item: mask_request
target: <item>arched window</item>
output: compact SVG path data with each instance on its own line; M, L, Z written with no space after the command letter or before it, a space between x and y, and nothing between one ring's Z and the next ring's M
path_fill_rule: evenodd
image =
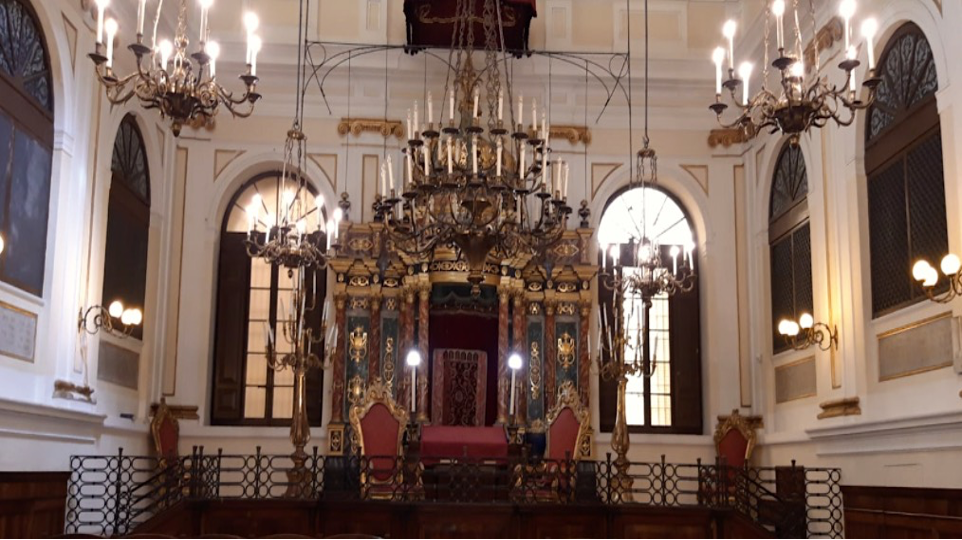
M0 280L41 297L43 291L53 138L53 102L49 58L40 26L31 6L22 0L0 0L0 234L7 245L0 257Z
M650 312L648 341L657 365L651 377L635 376L629 378L626 395L626 415L630 430L638 432L702 433L700 337L698 290L697 283L690 292L669 296L662 294L653 298ZM646 187L626 190L613 197L606 206L598 231L599 246L619 245L622 253L620 260L626 272L632 271L631 262L636 244L646 237L660 246L663 261L668 268L672 267L671 246L692 246L694 236L690 222L684 210L672 196L658 188ZM601 379L599 393L602 431L611 431L614 427L617 393L617 383ZM599 280L599 304L607 313L606 321L613 320L611 309L614 294ZM628 331L635 335L643 329L642 314L626 312ZM599 257L609 257L609 253L599 253Z
M771 272L772 327L774 334L773 346L775 353L784 351L787 347L782 338L775 330L782 319L797 320L804 313L812 314L813 306L811 251L811 238L807 200L808 186L806 167L801 150L797 145L786 144L779 155L775 170L770 199L769 236Z
M916 259L939 260L948 250L946 211L941 133L935 94L938 88L936 69L930 45L916 24L907 23L897 30L882 53L878 66L881 79L875 104L867 113L865 165L868 180L868 203L870 231L872 304L873 316L877 317L923 299L924 294L911 277L911 266Z
M292 414L294 376L290 369L275 371L267 364L265 324L273 328L274 336L284 336L283 328L278 323L278 313L290 307L291 280L286 269L270 265L260 258L249 257L245 243L248 227L246 208L256 194L260 196L268 223L277 215L281 178L280 172L270 172L256 176L245 184L232 199L224 218L220 240L214 349L214 366L211 417L212 424L289 425ZM312 369L307 376L308 415L311 425L320 426L323 395L322 370ZM320 336L321 304L326 296L326 270L307 275L309 282L316 280L317 308L308 316L308 325ZM290 352L287 342L279 337L275 340L278 354ZM308 231L316 229L318 215L316 211L307 216ZM314 193L309 193L307 208L314 208ZM323 344L316 350L323 350Z
M112 177L109 194L107 229L105 250L102 305L108 305L115 300L119 300L126 306L143 309L145 301L147 263L150 217L149 173L145 147L141 133L133 116L128 114L121 122L113 146L111 166ZM142 338L142 325L133 328L133 336Z

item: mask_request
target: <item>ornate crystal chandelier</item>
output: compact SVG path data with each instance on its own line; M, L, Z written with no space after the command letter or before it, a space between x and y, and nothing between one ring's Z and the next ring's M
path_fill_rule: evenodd
M488 256L501 260L522 256L541 255L563 235L571 209L567 204L568 164L549 158L547 117L543 109L539 124L537 102L531 102L530 127L526 129L524 97L518 96L516 112L512 109L513 97L508 71L502 72L500 1L483 0L484 66L480 72L475 69L473 59L475 0L458 0L454 35L449 61L455 72L454 82L445 88L447 116L435 123L433 101L428 94L426 129L421 126L416 102L412 119L409 115L402 182L396 189L392 169L388 167L377 205L378 219L384 222L395 248L417 260L430 260L435 248L454 244L469 266L469 281L478 288ZM509 118L505 121L505 101Z
M832 121L841 126L851 125L856 111L868 108L874 101L877 87L882 80L876 76L873 39L878 27L876 21L870 18L863 21L861 30L867 46L868 72L862 85L868 93L859 96L854 71L859 65L857 48L852 42L851 20L855 12L855 0L842 0L839 13L844 21L844 59L838 66L845 74L845 84L839 87L820 74L818 46L814 46L813 65L810 75L806 75L800 24L798 0L792 0L791 13L787 13L789 34L785 32L786 0L774 0L766 9L763 69L760 91L750 97L749 83L753 69L751 62L744 62L736 69L734 57L734 37L738 25L731 19L723 25L723 33L729 47L718 47L712 52L716 78L715 101L709 108L716 113L719 123L726 128L742 128L750 137L769 127L772 133L781 132L797 142L798 136L813 127L820 128ZM779 71L780 89L769 89L769 59L772 18L775 26L777 56L770 65ZM728 122L721 119L729 105L722 101L726 89L739 116ZM814 2L809 0L813 30L811 39L816 40ZM727 57L727 78L722 77ZM737 89L742 86L740 101Z
M115 19L105 17L105 10L110 0L97 0L97 38L95 52L88 54L95 64L96 75L106 89L106 96L112 104L122 104L137 96L144 108L158 110L163 118L169 118L173 134L178 137L183 125L199 121L210 122L222 103L235 117L247 118L253 111L254 104L261 96L256 91L256 63L261 44L260 38L254 33L258 25L258 17L252 13L245 14L244 19L248 38L247 71L238 77L245 83L244 95L235 96L216 81L216 62L220 52L219 44L209 39L208 12L214 0L200 0L201 10L199 44L192 54L188 51L187 24L187 0L180 0L176 32L173 42L167 40L157 41L157 31L163 0L159 1L153 24L153 35L150 46L144 43L144 25L146 0L138 0L138 9L136 41L127 47L135 55L136 71L122 77L115 75L113 68L113 48L118 25Z

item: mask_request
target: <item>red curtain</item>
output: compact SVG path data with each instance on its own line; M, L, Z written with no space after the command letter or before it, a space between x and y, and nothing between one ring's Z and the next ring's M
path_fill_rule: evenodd
M487 372L485 421L485 425L494 425L497 415L497 373L498 351L498 320L496 315L488 315L461 313L436 312L432 310L429 323L429 346L428 359L433 359L435 348L452 348L481 350L486 352L488 361ZM433 362L429 361L429 381L433 380Z

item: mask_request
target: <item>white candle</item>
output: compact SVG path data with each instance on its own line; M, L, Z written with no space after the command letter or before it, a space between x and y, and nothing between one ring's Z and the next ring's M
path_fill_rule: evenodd
M386 177L385 164L382 164L380 172L381 182L381 193L382 197L387 197L387 182Z
M513 416L515 413L515 403L516 381L516 369L511 369L511 388L509 406L509 415Z
M570 168L568 163L564 163L564 177L563 198L567 200L568 190L568 184L570 173Z
M519 95L518 102L518 115L517 122L519 126L524 126L523 117L523 109L524 111L523 102L523 95Z
M423 168L425 176L429 175L430 154L427 145L423 146L423 151L424 161Z
M139 35L142 35L143 33L145 14L146 0L139 0L138 4L137 21L137 31Z
M200 0L201 14L199 29L199 42L202 43L206 42L209 31L208 16L210 7L212 6L213 0Z
M723 34L728 39L729 51L728 49L729 67L730 70L734 70L734 37L737 26L735 20L727 20L723 27Z
M411 411L414 412L416 411L416 379L417 367L412 365L411 376Z
M252 76L256 76L257 57L262 45L262 42L260 37L256 35L251 36L251 58L250 63L251 67L250 72Z
M413 133L411 109L407 109L407 116L406 120L407 124L407 136L408 140L413 140Z
M387 158L387 168L390 188L391 192L394 192L395 188L394 180L393 167L392 157L389 155Z
M552 194L554 196L560 198L561 180L561 171L562 167L560 158L556 159L553 173Z
M526 167L526 146L522 141L521 146L519 164L519 168L518 172L519 176L523 179L525 175Z
M206 52L209 58L209 62L210 78L213 79L216 75L216 62L219 56L220 51L220 47L218 43L214 41L209 41L205 47Z
M114 38L118 29L118 25L115 19L111 18L104 23L106 36L106 65L108 68L112 67L113 46Z
M532 123L531 128L532 132L537 131L537 100L532 98Z
M476 134L472 138L472 170L474 175L477 175L478 171L478 164L477 157L478 153L477 148L478 139Z
M433 111L433 100L432 93L428 92L427 96L427 100L428 120L429 124L433 124L433 118L434 120Z
M716 72L716 96L720 96L722 89L722 66L725 56L725 52L723 48L719 47L713 51L713 60L715 64Z
M479 106L480 90L477 88L475 88L473 99L473 118L478 118L479 114Z
M503 144L501 138L498 138L497 142L496 163L496 176L501 178L502 174L502 164L503 148Z
M742 80L743 90L743 101L745 105L748 105L749 99L750 78L754 66L748 62L744 62L740 65L739 72L739 76Z
M410 153L405 153L408 181L413 184L414 180L413 173L413 166L412 157Z
M784 47L784 40L783 17L785 9L785 5L784 0L774 0L772 7L772 12L776 19L776 24L777 48L781 51Z
M844 34L844 51L848 51L850 44L850 37L851 33L850 22L856 8L855 0L843 0L840 4L839 11L840 16L843 18L844 24L843 32Z
M875 70L874 37L878 28L877 20L870 18L863 21L861 28L862 34L866 41L867 50L868 66L869 70Z
M849 80L850 92L854 93L856 90L855 71L851 70L849 74ZM849 46L847 50L846 55L847 59L852 60L856 60L857 52L854 46Z
M420 131L419 116L419 105L417 99L414 103L414 114L413 127L415 135Z
M677 262L678 252L677 248L672 248L671 253L673 261L673 274L677 274Z
M447 151L447 168L448 174L453 174L453 137L449 135L447 139L447 145L446 143Z
M498 100L498 119L499 121L503 121L503 90L499 89Z
M449 119L453 122L454 118L455 102L455 92L452 88L449 95Z
M97 0L97 5L98 9L97 14L97 32L96 30L97 42L99 44L103 44L104 40L103 33L104 35L104 15L105 9L109 3L109 0Z

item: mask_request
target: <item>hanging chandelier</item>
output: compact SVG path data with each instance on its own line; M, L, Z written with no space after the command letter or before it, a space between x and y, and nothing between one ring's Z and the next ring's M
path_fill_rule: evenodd
M862 86L866 91L860 95L856 86L855 69L860 65L857 48L852 42L851 21L856 9L855 0L842 0L839 13L844 22L844 59L838 66L846 76L842 87L828 82L828 76L821 76L818 47L815 43L811 73L807 75L803 51L798 0L792 0L791 13L786 13L786 0L775 0L766 8L763 69L760 90L752 97L749 90L753 64L745 61L736 68L734 57L734 38L738 24L731 19L724 24L723 31L728 47L719 47L714 50L712 58L715 65L715 101L710 106L723 128L741 128L750 137L768 128L788 136L793 143L797 143L799 135L813 127L820 128L832 121L841 126L848 126L853 122L856 112L872 106L881 80L876 74L873 42L878 22L870 18L863 21L861 29L867 48L868 72ZM769 89L769 54L772 49L770 35L773 18L776 33L775 46L777 56L770 65L779 71L779 89ZM721 116L730 107L722 100L726 90L738 115L732 121L724 121ZM812 29L812 39L816 41L814 1L809 0ZM727 78L723 76L727 58ZM789 32L786 37L786 14ZM739 101L739 86L742 90Z
M541 256L562 237L571 209L567 203L569 166L561 160L550 161L549 128L545 109L541 111L540 125L536 100L530 105L530 127L525 121L524 97L518 96L516 112L512 107L512 89L507 69L501 70L506 58L499 37L503 33L499 0L483 0L484 68L476 71L473 58L475 0L458 0L449 63L456 73L452 84L446 85L447 111L435 124L433 98L428 93L426 126L421 125L417 102L407 124L407 143L400 186L395 187L393 166L382 170L382 186L376 207L378 220L384 223L395 248L415 260L430 260L435 248L454 245L467 263L474 292L478 293L486 261L491 257L501 261L515 257Z
M199 0L201 9L199 43L193 53L188 51L187 24L187 0L180 0L175 37L173 42L165 39L157 43L157 31L163 0L159 1L153 25L153 36L150 47L144 43L144 25L146 0L138 0L138 8L136 41L127 47L135 55L136 71L120 77L113 71L114 41L119 26L114 18L105 18L105 10L110 0L97 0L97 27L95 52L88 55L94 63L97 77L105 87L108 100L113 104L122 104L136 97L144 108L158 110L163 118L169 118L173 134L178 137L183 125L201 121L209 123L221 104L237 117L246 118L253 112L254 104L262 97L256 91L256 63L262 40L255 34L258 24L258 17L252 13L245 14L244 19L248 39L246 72L239 76L245 86L244 94L236 96L218 83L216 77L216 62L220 52L219 44L210 40L208 16L213 0Z

